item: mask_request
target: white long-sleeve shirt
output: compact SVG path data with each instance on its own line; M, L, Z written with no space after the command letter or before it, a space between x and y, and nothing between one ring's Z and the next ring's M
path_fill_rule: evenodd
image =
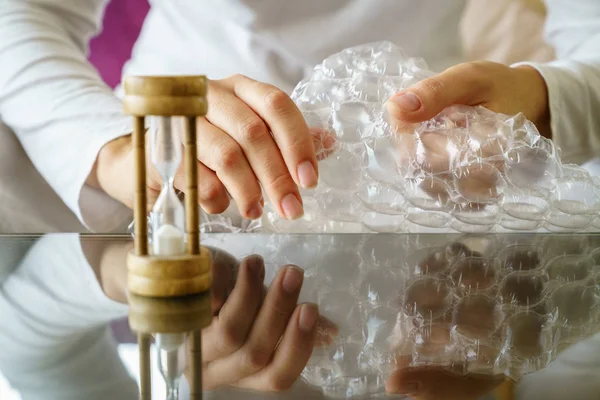
M155 0L124 73L141 74L204 74L213 79L239 73L277 85L288 92L316 64L329 55L346 47L379 40L389 40L403 47L409 55L425 58L433 70L439 71L462 60L458 26L465 4L464 0L422 0L418 2L409 0L305 0L296 2L275 0ZM89 40L99 31L106 0L2 0L0 7L0 120L13 130L37 168L71 210L92 230L103 231L116 227L130 212L115 201L84 185L99 149L112 139L131 132L131 119L123 114L120 100L102 82L85 57ZM546 80L549 91L553 136L566 161L581 163L600 153L600 4L599 0L547 0L549 14L546 30L548 40L555 46L559 60L548 64L535 64Z

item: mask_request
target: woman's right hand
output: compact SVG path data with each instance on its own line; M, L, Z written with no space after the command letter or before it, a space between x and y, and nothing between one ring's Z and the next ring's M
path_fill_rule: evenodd
M313 188L318 184L317 146L323 146L323 138L316 139L307 126L301 113L287 94L273 86L253 80L240 74L225 79L209 81L207 116L198 119L198 131L199 203L206 212L213 214L225 211L230 203L230 195L243 217L255 219L261 216L264 204L263 190L279 214L285 219L297 219L303 215L303 206L299 188ZM105 145L99 154L94 172L95 178L90 179L112 197L132 208L133 203L134 181L132 172L124 175L123 171L133 171L134 160L131 143L131 136L124 136ZM161 188L160 176L150 166L148 174L149 203L155 200ZM185 179L181 168L174 181L176 189L185 190ZM324 146L332 145L332 141L326 139Z

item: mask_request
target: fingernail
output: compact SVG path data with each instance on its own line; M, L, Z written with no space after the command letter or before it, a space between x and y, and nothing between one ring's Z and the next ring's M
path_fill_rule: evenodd
M303 188L313 188L317 186L318 182L318 178L316 170L312 162L308 161L304 161L298 165L297 170L298 176L300 183Z
M253 276L260 278L264 276L264 261L262 257L258 255L253 255L255 256L248 257L246 260L247 266Z
M394 393L401 394L406 394L408 395L417 393L419 389L419 385L418 382L410 381L406 381L408 382L403 382L401 383L395 388Z
M319 314L317 305L313 304L304 304L301 308L299 318L299 326L300 330L307 333L311 331L314 327L317 321Z
M303 216L304 211L302 205L294 194L290 193L283 198L281 202L281 206L286 218L290 220L294 220L299 218Z
M304 272L300 268L294 267L287 267L282 281L282 285L283 289L286 293L291 294L295 293L303 280Z
M249 219L257 219L261 217L263 210L263 208L261 204L256 204L248 211L247 215Z
M392 97L391 100L393 102L400 108L404 111L409 112L413 112L418 110L421 106L421 102L419 98L415 94L411 92L407 92L397 96Z

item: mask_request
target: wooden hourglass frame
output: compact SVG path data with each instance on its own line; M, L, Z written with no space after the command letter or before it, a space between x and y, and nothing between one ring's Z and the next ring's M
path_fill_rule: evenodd
M212 282L212 262L209 250L200 246L198 195L198 174L196 120L206 114L207 79L202 76L128 76L124 82L125 95L124 104L125 112L134 118L133 142L135 183L134 216L135 231L134 250L127 256L128 286L130 294L130 324L133 331L137 333L140 356L140 395L142 400L152 399L151 388L150 341L152 333L189 333L191 340L189 344L189 370L191 399L197 400L202 398L201 329L211 323L210 292ZM148 116L157 117L181 117L184 121L184 168L186 185L185 212L186 253L178 256L156 256L149 251L148 236L146 173L146 134L145 123Z

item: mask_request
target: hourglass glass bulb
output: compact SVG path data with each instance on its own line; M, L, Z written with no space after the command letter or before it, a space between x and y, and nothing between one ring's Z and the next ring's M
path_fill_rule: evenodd
M150 117L151 143L151 161L161 176L163 183L174 177L182 160L181 140L178 134L178 120L174 117L155 117Z
M177 255L184 252L184 208L176 194L173 185L174 177L181 162L181 144L176 125L177 120L173 117L152 117L151 122L151 159L154 166L162 177L163 185L161 192L152 210L152 220L153 252L158 255Z

